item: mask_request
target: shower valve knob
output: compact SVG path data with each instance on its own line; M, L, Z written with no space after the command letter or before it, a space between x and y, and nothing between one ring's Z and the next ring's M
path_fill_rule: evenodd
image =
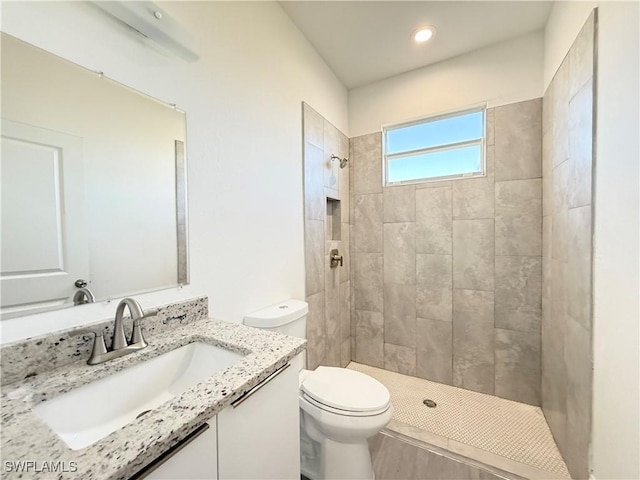
M331 268L335 268L338 266L343 266L343 256L339 254L338 250L336 249L332 249L330 253L330 266Z

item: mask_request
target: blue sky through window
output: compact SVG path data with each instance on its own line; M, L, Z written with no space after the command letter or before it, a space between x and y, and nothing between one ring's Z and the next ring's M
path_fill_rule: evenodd
M480 110L440 119L428 120L419 124L386 130L387 182L391 183L458 175L469 173L483 173L482 159L482 142L455 148L441 150L436 148L462 142L472 142L484 138L484 110ZM393 158L394 154L433 148L437 150L418 153L414 155Z

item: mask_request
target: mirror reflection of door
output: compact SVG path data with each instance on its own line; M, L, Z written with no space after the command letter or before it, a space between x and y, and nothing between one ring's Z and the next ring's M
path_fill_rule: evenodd
M84 191L82 139L76 136L2 119L1 146L1 270L0 285L2 314L7 316L25 310L47 309L70 302L77 288L74 284L77 279L90 279L84 212Z

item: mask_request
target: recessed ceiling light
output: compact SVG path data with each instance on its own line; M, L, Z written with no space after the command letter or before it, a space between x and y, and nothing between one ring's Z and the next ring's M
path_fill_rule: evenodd
M414 41L418 43L423 43L427 41L432 38L435 34L435 27L429 26L424 26L414 30L411 36Z

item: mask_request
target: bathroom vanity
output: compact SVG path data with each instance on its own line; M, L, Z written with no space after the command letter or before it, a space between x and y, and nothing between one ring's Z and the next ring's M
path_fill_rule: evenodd
M294 478L299 476L299 440L298 367L291 366L305 346L304 340L207 318L206 302L197 315L175 312L175 306L168 307L143 326L149 346L141 351L97 365L86 365L86 347L68 343L83 342L66 331L2 347L2 357L7 373L2 390L2 459L5 478L61 478L65 479L190 478ZM73 360L61 359L56 351L83 352ZM45 363L39 362L41 371L33 371L35 360L44 358L51 354L50 371ZM19 462L33 462L26 471Z

